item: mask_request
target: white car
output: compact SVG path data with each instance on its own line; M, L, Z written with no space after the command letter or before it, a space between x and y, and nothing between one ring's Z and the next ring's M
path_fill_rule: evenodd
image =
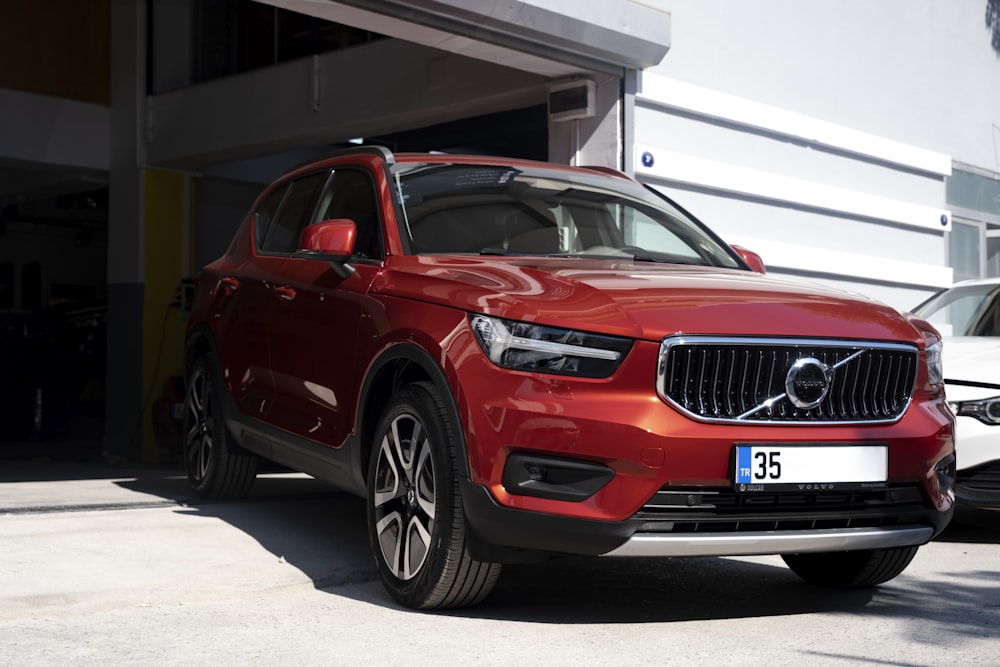
M982 508L1000 509L1000 277L961 282L935 295L915 308L914 313L932 323L944 336L943 356L947 400L957 416L956 429L957 480L956 497L964 505Z

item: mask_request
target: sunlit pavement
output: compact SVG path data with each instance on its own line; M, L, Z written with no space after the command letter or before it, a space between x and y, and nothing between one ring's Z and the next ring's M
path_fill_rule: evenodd
M558 559L535 565L507 566L494 595L478 608L435 614L413 613L399 608L382 592L368 548L362 501L297 474L263 474L250 498L235 502L204 502L193 497L178 466L119 467L96 461L39 460L3 460L0 495L0 653L7 664L157 663L162 664L368 664L376 662L438 664L448 659L488 664L550 664L996 665L1000 648L1000 514L974 517L979 526L956 526L921 551L904 575L875 590L831 591L802 584L776 557L666 559Z

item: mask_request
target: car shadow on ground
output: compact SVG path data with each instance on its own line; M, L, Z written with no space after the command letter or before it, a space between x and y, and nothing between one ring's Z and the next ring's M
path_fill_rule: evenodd
M559 557L537 563L506 566L494 592L480 607L439 612L453 616L559 624L671 622L818 613L860 613L880 617L910 617L931 623L946 613L962 616L964 627L955 626L949 631L994 632L995 614L957 612L963 608L983 613L999 601L998 572L961 573L967 580L970 576L982 585L970 586L950 581L923 581L906 574L876 589L828 589L805 584L776 557L742 558L594 558ZM384 607L401 609L377 584L378 577L368 544L363 499L332 491L322 483L302 476L261 476L249 498L228 502L198 500L165 480L135 480L118 484L175 498L186 493L181 512L190 516L218 518L254 538L266 550L302 571L318 590ZM996 531L980 535L963 525L941 536L945 541L1000 541Z
M952 521L944 532L935 539L938 541L983 544L1000 544L1000 510L985 510L963 507L958 507Z
M566 557L528 565L507 565L493 594L480 607L439 613L472 618L491 618L544 623L596 623L660 622L834 612L871 614L876 617L913 617L916 621L934 623L951 614L947 632L994 635L1000 603L999 573L985 570L927 581L904 574L881 588L865 590L828 590L804 584L775 557L751 559L725 558L625 559ZM103 480L120 491L110 494L106 509L124 508L153 500L178 507L177 511L190 517L216 517L256 540L266 551L299 569L318 590L388 608L401 609L381 588L368 543L363 499L333 491L328 485L303 475L274 473L260 475L249 497L238 501L208 501L195 497L180 466L112 467L92 458L81 460L74 457L5 458L0 481L65 480ZM959 513L957 520L936 541L957 544L1000 544L1000 513ZM930 557L924 549L916 558Z
M195 518L213 518L221 520L251 537L278 559L297 568L312 581L315 588L321 589L374 580L377 576L367 539L364 499L338 492L323 482L299 473L259 474L249 495L236 500L209 500L196 497L183 474L170 477L148 476L114 482L120 487L145 494L154 494L179 504L178 514Z

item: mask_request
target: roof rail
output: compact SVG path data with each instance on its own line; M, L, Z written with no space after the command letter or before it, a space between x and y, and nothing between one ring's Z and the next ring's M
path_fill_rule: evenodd
M624 172L618 169L600 165L580 165L581 168L599 172L626 179L627 180L634 181L634 179Z
M368 154L379 156L383 158L388 166L392 166L396 164L395 156L387 147L375 144L367 144L338 149L320 156L311 158L295 165L287 170L286 174L321 161L347 155Z
M386 162L390 166L396 163L394 155L388 147L376 144L365 144L337 151L332 155L347 154L362 152L381 156Z

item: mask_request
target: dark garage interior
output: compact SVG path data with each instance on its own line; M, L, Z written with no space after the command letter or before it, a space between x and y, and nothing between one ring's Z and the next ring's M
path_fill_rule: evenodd
M87 164L86 158L64 165L0 158L0 416L6 426L0 433L0 456L100 458L107 419L107 373L132 361L108 353L108 274L122 258L109 248L109 173ZM113 96L110 0L57 0L58 11L45 11L32 2L18 1L5 6L6 23L25 27L0 43L0 87L92 105L109 105ZM382 35L248 0L220 1L197 2L191 49L190 83L214 80L335 50L346 50L385 39ZM546 160L548 149L547 109L544 103L380 133L363 141L389 146L394 151L436 151L496 154ZM144 428L151 428L157 461L174 461L179 447L178 406L183 397L183 384L166 359L176 340L168 334L167 314L156 305L152 333L155 352L153 379L143 389L140 414L114 414L120 430L134 435ZM351 144L343 140L268 154L257 151L250 157L256 165L265 164L256 179L238 182L238 196L227 202L231 219L210 223L232 229L256 190L289 165L298 162L304 148L311 156ZM146 61L148 93L159 93L170 88L169 78L160 75L153 45ZM207 258L222 251L229 240L219 235L199 242L199 254ZM224 172L240 166L241 160L195 166ZM157 2L149 2L150 41L156 40ZM181 284L167 310L183 314Z

